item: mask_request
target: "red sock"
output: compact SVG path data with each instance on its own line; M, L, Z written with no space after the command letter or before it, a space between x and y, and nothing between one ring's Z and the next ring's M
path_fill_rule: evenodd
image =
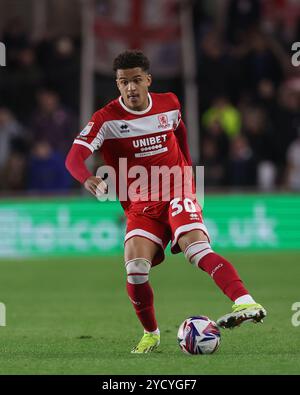
M202 258L198 263L198 267L208 273L213 279L219 288L233 301L234 301L239 297L249 293L245 287L236 270L228 261L219 255L215 253L209 253Z
M144 283L140 284L132 284L127 281L126 285L127 287L127 292L135 310L138 317L142 325L146 331L151 332L155 331L157 328L157 323L155 318L155 314L153 302L153 292L151 287L148 281Z

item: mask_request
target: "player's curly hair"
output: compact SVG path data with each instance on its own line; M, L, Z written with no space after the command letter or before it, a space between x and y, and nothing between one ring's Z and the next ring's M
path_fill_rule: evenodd
M113 65L113 69L115 72L119 69L127 69L131 68L140 67L143 71L148 72L150 67L150 63L148 58L144 55L142 51L138 50L126 50L126 51L119 54L114 60Z

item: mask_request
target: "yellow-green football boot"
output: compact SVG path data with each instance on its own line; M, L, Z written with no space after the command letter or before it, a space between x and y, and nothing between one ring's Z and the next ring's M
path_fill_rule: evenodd
M227 328L231 329L240 325L245 322L252 322L256 323L260 322L261 323L263 322L263 318L267 315L266 310L259 304L256 303L252 304L242 304L236 305L235 303L232 307L232 313L227 314L221 317L216 321L217 325L223 328Z
M131 352L131 353L135 353L139 354L152 352L154 350L159 346L160 342L160 335L158 334L149 333L145 333L140 341L136 347L135 346Z

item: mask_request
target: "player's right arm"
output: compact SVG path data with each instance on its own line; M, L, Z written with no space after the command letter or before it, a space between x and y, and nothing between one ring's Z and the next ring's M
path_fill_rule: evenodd
M80 145L73 144L73 145L68 154L66 160L66 167L73 177L78 181L83 184L88 191L95 196L99 195L99 193L103 194L107 192L107 184L99 177L93 176L87 168L85 162L86 159L91 156L91 152L85 147Z
M86 189L95 196L100 193L105 193L107 190L107 184L99 177L94 176L88 169L85 162L92 154L96 150L100 148L104 140L104 132L102 127L103 123L100 112L98 110L93 116L91 120L75 139L66 159L66 167L72 176L78 181L83 184Z

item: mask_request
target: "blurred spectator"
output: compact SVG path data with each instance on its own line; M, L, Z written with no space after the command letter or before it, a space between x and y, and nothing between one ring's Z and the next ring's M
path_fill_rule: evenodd
M28 36L25 31L24 24L23 20L19 17L15 17L8 20L7 24L4 30L2 39L5 44L7 48L7 64L13 68L17 65L18 61L19 52L23 49L29 46L29 40Z
M287 153L287 173L286 182L289 189L296 191L300 191L300 123L298 126L298 138L294 141L291 144L288 148Z
M275 188L276 184L276 178L277 174L275 164L269 161L262 161L258 164L257 169L257 184L258 188L262 191L271 191Z
M79 55L76 50L75 45L72 39L68 37L60 37L55 43L51 55L48 60L47 65L46 72L47 86L56 91L65 105L72 108L74 110L78 110L79 100L78 101L79 93L80 69L80 60Z
M207 125L207 127L203 131L204 138L208 137L209 138L213 141L216 147L217 152L217 156L220 160L221 162L227 160L229 151L229 138L222 127L219 121L220 120L216 120Z
M0 168L3 168L12 152L15 151L23 145L24 145L24 131L21 125L14 117L11 111L6 108L0 108Z
M72 112L63 107L56 92L47 90L39 91L38 98L38 107L34 113L30 124L32 135L32 142L43 141L47 141L53 150L57 151L64 155L68 152L71 143L77 132L77 125L76 120Z
M234 95L236 90L236 86L239 85L240 72L238 66L238 64L230 54L226 45L221 39L218 33L214 31L209 31L202 39L199 55L198 70L199 92L201 108L205 109L216 97L226 95Z
M256 98L255 98L258 105L262 107L265 111L267 116L271 119L272 119L276 112L278 107L277 104L276 97L277 99L277 93L274 85L272 81L268 79L264 79L260 80L257 86Z
M23 128L19 122L15 118L11 111L6 108L0 108L0 189L15 190L20 190L24 189L25 185L26 157L26 153L27 147Z
M218 148L216 143L213 138L209 137L205 137L203 141L202 146L202 154L201 156L202 160L202 164L204 167L204 171L205 185L209 187L212 186L219 186L224 185L225 177L225 170L224 161L219 157L218 152Z
M30 155L28 166L28 188L30 191L49 192L66 192L69 188L71 183L71 179L65 167L65 159L61 153L54 151L47 141L41 140L34 145L31 156Z
M257 25L259 22L261 14L261 0L229 0L227 11L227 36L229 40L233 43L238 43L241 37L244 33L246 31Z
M264 160L270 160L273 156L272 138L271 138L266 121L266 114L261 107L248 106L244 111L243 118L243 132L247 138L252 151L257 162Z
M17 151L13 151L10 155L3 169L2 174L2 185L4 190L9 191L24 191L26 188L26 171L27 163L25 155Z
M43 74L36 62L34 48L28 47L21 50L18 55L18 61L16 69L10 74L10 86L7 100L19 118L26 122L28 119L35 105L35 96L43 81Z
M245 69L246 86L250 91L255 89L260 81L266 79L270 80L273 84L278 85L282 77L282 71L280 62L273 52L273 48L268 41L267 36L259 30L255 30L247 37L249 41L249 52L245 55L243 60Z
M288 148L291 144L298 136L298 130L300 123L300 92L297 87L296 81L292 80L284 83L279 90L279 104L278 109L272 120L272 125L273 129L272 136L274 147L274 159L282 177L284 174L284 167L286 163L286 153Z
M230 157L229 162L228 170L229 176L228 180L230 185L239 187L254 186L256 183L256 169L254 156L250 146L249 145L247 139L243 136L237 136L232 140Z
M229 138L232 138L239 134L241 127L241 117L239 112L230 102L227 97L218 97L213 103L213 104L203 115L202 119L202 123L205 128L210 128L213 123L218 122Z

